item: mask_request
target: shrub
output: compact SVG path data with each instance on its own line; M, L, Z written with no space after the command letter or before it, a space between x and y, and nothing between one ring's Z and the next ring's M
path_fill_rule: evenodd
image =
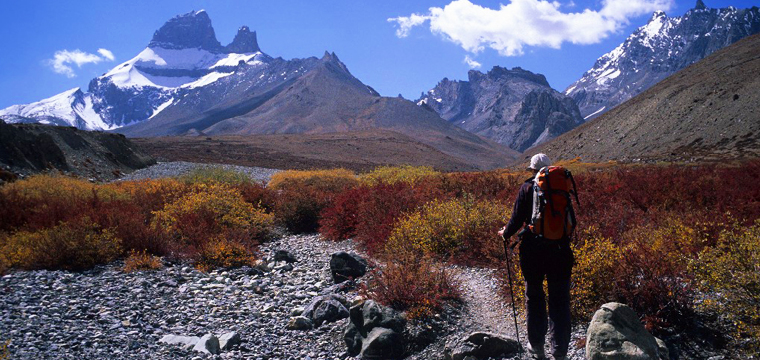
M698 303L699 309L715 313L729 323L733 324L734 336L739 340L740 348L748 353L756 353L760 348L760 243L760 220L752 226L742 230L725 231L721 235L717 246L705 249L689 266L695 274L698 286L704 294L704 299Z
M375 168L374 170L361 176L359 181L364 185L371 186L381 184L394 184L398 182L403 182L411 184L415 184L421 180L426 179L432 176L440 175L440 173L436 171L431 167L427 166L417 166L403 165L401 166L383 166Z
M585 241L574 248L575 264L573 268L571 295L571 308L573 316L577 321L582 322L588 321L597 309L605 303L615 300L615 282L614 278L617 268L622 261L622 251L612 240L598 236L596 229L590 228L586 230Z
M295 233L305 233L314 232L318 229L322 211L331 204L334 198L341 192L347 191L359 183L353 172L343 169L335 170L301 171L286 171L275 174L269 184L270 189L278 190L274 207L278 223Z
M7 259L7 263L11 266L23 269L46 269L83 270L98 264L103 264L114 260L121 254L120 239L116 238L112 229L104 229L86 217L62 223L51 228L32 232L26 231L20 231L6 238L5 242L2 246L2 251Z
M213 238L230 231L242 231L244 243L255 244L265 239L270 233L274 220L273 216L243 200L239 192L225 185L219 184L198 184L193 192L166 205L163 210L154 212L152 227L170 236L186 251L192 252L201 249L206 242Z
M352 237L372 254L376 254L384 249L387 240L396 222L405 213L413 211L428 201L444 196L437 189L413 185L403 182L398 182L394 184L380 184L373 186L360 186L338 195L334 201L332 206L325 209L320 231L329 239L338 240Z
M179 177L179 180L192 184L201 183L209 184L212 183L220 183L230 185L236 185L252 183L253 181L250 176L244 173L219 166L209 166L196 168L186 174Z
M157 270L162 268L163 264L160 258L149 254L144 250L142 252L138 251L132 250L129 255L125 260L123 271L129 273L129 272L151 270Z
M368 296L377 301L400 311L407 311L407 318L424 318L441 311L446 303L460 298L459 290L450 273L443 267L436 264L428 258L413 256L402 256L393 261L389 262L382 269L374 270L370 279L362 291Z
M255 259L253 255L246 246L240 243L223 238L218 238L207 243L202 246L201 250L198 254L195 263L196 268L202 271L207 272L216 268L228 268L239 267L248 265L252 265Z
M495 259L503 258L501 242L497 238L496 233L499 227L505 223L510 211L508 207L500 203L492 201L476 201L467 198L444 201L434 200L415 213L410 214L397 223L390 236L386 248L391 254L402 250L422 254L434 255L443 258L450 257L453 261L463 263L493 263Z
M268 187L274 190L289 190L287 189L300 190L306 188L313 189L318 191L334 193L348 189L359 184L356 176L352 171L344 169L335 169L331 170L315 170L305 171L291 170L275 173L269 182Z

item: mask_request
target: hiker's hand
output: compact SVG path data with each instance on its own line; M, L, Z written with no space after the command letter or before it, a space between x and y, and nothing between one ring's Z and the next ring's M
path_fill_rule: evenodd
M503 226L498 232L499 236L504 237L504 233L506 229L506 226Z

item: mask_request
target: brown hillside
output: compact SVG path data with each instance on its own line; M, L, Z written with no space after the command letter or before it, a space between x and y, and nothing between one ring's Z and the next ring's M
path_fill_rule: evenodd
M760 35L755 35L744 39L707 57L699 62L667 78L651 88L601 116L543 145L527 150L524 157L543 151L556 159L568 159L579 157L584 161L595 162L609 160L630 161L649 160L686 161L745 158L760 156Z
M376 130L361 132L347 132L323 134L285 134L234 136L160 137L131 139L143 150L161 160L170 161L186 161L206 163L221 163L282 169L346 168L357 171L367 171L381 165L399 165L403 164L431 166L441 171L470 171L478 169L474 165L445 154L432 147L416 141L402 134L389 131Z

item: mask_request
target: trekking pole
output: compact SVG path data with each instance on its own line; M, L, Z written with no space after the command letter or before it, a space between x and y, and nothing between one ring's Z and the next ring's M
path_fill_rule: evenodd
M521 360L523 357L523 347L521 341L520 341L515 302L514 297L514 289L512 280L511 275L511 267L509 258L510 258L507 246L507 242L506 238L502 235L500 235L503 241L506 262L508 278L512 306L514 322L516 338L519 345L518 350Z

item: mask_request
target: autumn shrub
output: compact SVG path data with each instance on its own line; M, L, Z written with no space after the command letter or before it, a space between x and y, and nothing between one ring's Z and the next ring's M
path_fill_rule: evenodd
M367 250L373 254L381 253L396 222L407 212L411 212L431 200L443 197L443 193L438 188L410 184L405 182L398 182L393 184L382 183L374 186L363 185L349 190L338 195L329 207L324 210L321 222L320 232L329 239L340 240L352 237Z
M131 250L129 256L124 261L123 271L128 273L130 272L152 270L157 270L162 268L163 264L160 258L150 254L146 250L140 251Z
M399 166L381 166L376 168L372 171L365 174L361 175L360 180L361 184L371 186L381 184L394 184L398 182L403 182L411 184L415 184L421 180L426 179L432 176L440 175L440 173L436 171L431 167L427 166L420 166L403 165Z
M18 231L4 239L1 250L10 266L23 269L46 269L83 270L98 264L103 264L114 260L121 255L120 239L116 238L112 229L103 228L94 222L87 216L67 222L62 222L53 227L34 231Z
M251 177L244 173L219 166L205 166L196 168L185 174L179 177L179 180L192 184L201 183L209 184L212 183L221 183L229 185L236 185L254 182Z
M499 227L506 223L511 210L503 203L492 201L476 201L468 197L446 201L434 200L419 210L404 217L397 223L389 237L386 249L391 254L401 251L408 251L419 254L432 255L441 258L449 258L458 263L474 263L487 264L503 257L502 245L496 234Z
M69 177L53 175L36 175L23 180L4 185L0 190L0 230L8 231L19 230L27 230L32 231L55 226L62 221L68 221L81 217L82 210L114 200L128 198L127 194L108 188L98 186L89 182Z
M197 269L206 272L216 268L231 268L245 266L249 266L253 264L255 257L246 245L221 237L203 244L195 260L195 265Z
M335 170L295 171L286 171L274 174L268 186L277 193L274 205L274 211L278 223L294 233L310 233L318 230L322 211L331 204L333 200L339 193L348 191L359 183L353 172L343 169Z
M488 171L486 172L478 172L452 173L446 174L438 179L430 179L430 181L440 181L436 185L445 193L452 197L460 197L469 196L477 199L500 200L504 201L508 200L513 201L522 183L528 178L528 174L505 174L495 171Z
M201 249L205 243L230 231L243 232L242 242L254 244L260 242L268 236L273 226L274 217L262 209L244 201L238 191L223 184L196 184L194 191L166 205L162 210L154 212L151 226L155 229L163 232L179 245L179 251L192 253Z
M298 190L306 188L333 193L345 190L358 185L358 180L356 176L352 171L344 169L334 169L330 170L310 170L306 171L292 170L279 172L274 174L268 184L268 187L274 190L286 190L291 189Z
M577 245L574 250L575 262L572 275L571 302L572 317L581 322L588 321L597 309L605 303L616 300L615 293L615 271L623 259L621 249L611 239L598 236L594 228L586 229L587 234L583 243Z
M733 325L733 335L737 340L740 350L750 353L760 352L760 221L756 221L754 225L743 229L739 227L722 233L716 246L707 248L690 264L690 269L694 272L697 285L704 296L698 304L699 309L717 314L724 321Z
M426 257L413 256L412 254L396 257L396 259L373 271L363 290L366 295L382 304L389 306L400 311L407 311L407 318L424 318L441 311L445 304L460 299L460 293L453 277L443 266Z

